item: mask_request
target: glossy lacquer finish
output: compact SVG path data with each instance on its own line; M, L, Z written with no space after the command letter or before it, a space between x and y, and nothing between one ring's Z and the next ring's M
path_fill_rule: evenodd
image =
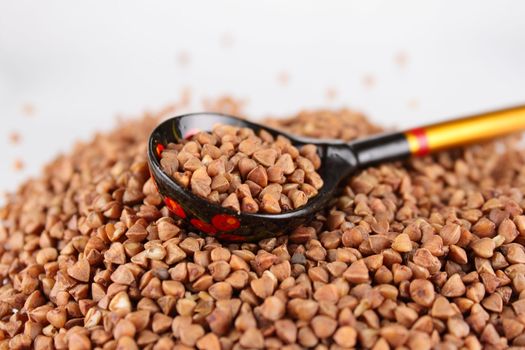
M478 141L516 131L525 129L525 107L516 107L436 124L401 132L379 135L349 143L336 140L323 140L303 138L289 135L268 127L230 116L210 113L189 114L169 119L160 124L151 134L149 142L148 157L151 173L166 205L174 215L182 219L195 230L216 237L221 240L236 242L254 241L283 234L312 219L316 214L327 206L341 181L357 170L383 162L404 159L412 155L422 156L434 151ZM310 198L306 205L298 209L278 214L256 214L238 213L230 209L219 206L197 196L180 186L161 169L160 162L161 152L168 143L176 143L191 136L200 131L210 131L215 124L225 124L250 128L256 132L263 129L275 136L283 135L290 139L294 145L316 144L322 164L318 171L325 183L316 197Z
M312 143L317 145L322 164L318 172L324 180L324 186L319 191L318 195L310 199L306 205L298 209L278 214L256 214L238 213L233 210L219 206L197 196L180 186L161 169L160 162L160 153L169 142L178 142L189 137L199 131L210 131L214 125L219 123L251 128L257 132L263 129L276 136L282 133L270 128L229 116L214 114L190 114L166 120L154 130L149 141L149 163L152 175L166 204L175 215L183 219L197 230L227 241L254 241L283 234L290 230L311 219L315 213L323 209L331 198L341 178L348 176L358 163L353 152L348 144L338 141L328 142L285 135L297 146Z

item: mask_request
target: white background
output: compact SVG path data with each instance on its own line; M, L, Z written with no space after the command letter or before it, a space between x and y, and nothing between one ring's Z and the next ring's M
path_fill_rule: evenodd
M228 93L248 100L247 110L254 118L272 114L283 117L302 108L349 106L368 113L376 122L404 127L486 109L525 102L525 1L442 1L305 1L140 1L0 0L0 190L14 190L21 180L38 174L41 165L80 139L88 139L94 131L107 129L115 124L115 115L135 116L147 109L156 110L178 99L183 88L192 88L192 110L200 110L202 98ZM9 137L14 131L23 137L18 145L9 144ZM12 171L15 159L21 159L26 165L23 171ZM326 99L327 89L337 90L337 99ZM280 84L278 78L284 72L290 77L287 85ZM397 63L399 54L407 58L404 66ZM23 110L33 106L33 115L28 117ZM181 65L181 56L187 57L187 65ZM364 84L368 78L374 84Z

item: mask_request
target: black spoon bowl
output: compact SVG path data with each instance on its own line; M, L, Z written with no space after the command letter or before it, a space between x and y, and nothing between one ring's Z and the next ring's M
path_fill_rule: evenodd
M269 127L231 116L213 113L195 113L169 119L160 124L150 136L148 155L150 169L158 190L162 196L166 205L175 215L186 221L198 230L226 241L254 241L283 234L312 219L333 197L334 192L341 181L362 165L363 159L374 155L364 152L363 143L347 143L337 140L322 140L293 136ZM182 187L164 172L160 164L161 152L167 144L179 142L190 137L200 131L210 131L215 124L223 124L252 129L257 133L262 129L275 136L282 135L290 139L294 146L302 146L308 144L316 144L321 161L321 167L318 171L324 182L323 186L314 197L310 198L307 204L297 209L278 214L242 213L211 203ZM406 149L406 141L399 137L400 145Z
M179 116L163 121L152 133L149 140L148 158L151 174L166 205L173 214L182 219L199 231L216 237L221 240L235 242L257 241L264 238L279 236L309 221L328 204L341 181L356 171L382 162L405 159L411 156L422 156L431 152L491 138L525 129L525 105L472 116L404 131L378 135L349 143L338 140L321 140L293 136L259 124L227 115L212 113L198 113ZM163 171L160 162L162 150L170 143L177 143L190 137L200 131L210 131L215 124L225 124L252 129L257 133L261 130L265 130L274 136L282 135L288 138L296 146L311 144L316 145L321 159L321 167L318 171L325 183L315 197L309 199L307 204L297 209L277 214L261 214L239 213L212 203L195 195L179 185Z

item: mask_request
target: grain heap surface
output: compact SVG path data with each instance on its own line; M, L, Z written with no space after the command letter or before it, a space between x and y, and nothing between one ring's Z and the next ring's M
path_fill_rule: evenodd
M0 349L192 349L263 349L338 349L351 347L381 349L501 349L525 346L525 215L525 154L509 140L504 151L492 143L399 164L389 164L364 170L349 179L331 207L319 213L311 224L298 228L288 236L265 240L257 244L221 244L213 238L201 238L170 218L149 177L146 160L146 139L158 120L147 118L126 124L113 132L99 135L49 164L39 178L24 183L0 211L0 273L3 283L0 289ZM269 122L292 132L317 137L337 137L349 140L378 131L360 115L344 111L307 111L287 120Z

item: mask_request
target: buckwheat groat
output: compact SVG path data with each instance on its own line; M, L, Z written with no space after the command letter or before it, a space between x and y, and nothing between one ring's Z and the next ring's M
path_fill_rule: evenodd
M179 144L170 144L162 153L161 163L163 170L179 184L199 196L233 210L251 213L261 212L274 214L298 208L306 204L309 198L313 197L323 185L323 181L316 171L322 164L315 145L306 145L298 149L286 138L282 136L275 138L264 130L257 135L250 128L240 128L227 125L216 125L211 133L201 132Z
M525 155L517 142L474 146L404 163L386 164L361 171L348 179L332 204L307 225L297 228L287 236L264 240L256 244L222 244L212 237L201 237L170 217L148 173L145 145L150 131L160 120L149 118L128 122L119 129L102 135L50 163L39 177L23 184L0 211L0 349L197 349L201 350L266 349L426 349L517 349L525 347L525 197ZM360 115L343 110L303 112L293 118L270 123L285 130L316 137L337 137L348 140L378 131ZM242 184L246 206L256 203L248 184ZM264 165L252 158L240 174ZM198 191L208 192L200 186L209 182L204 176L197 183ZM191 177L181 173L180 179L191 185Z

